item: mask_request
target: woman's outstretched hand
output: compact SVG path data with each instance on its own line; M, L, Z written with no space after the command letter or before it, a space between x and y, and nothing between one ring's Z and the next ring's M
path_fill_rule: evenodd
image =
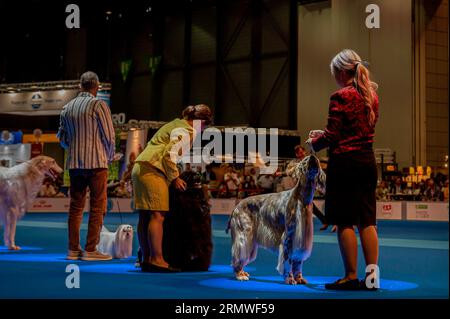
M172 183L175 188L176 189L180 191L185 191L186 189L186 182L179 177L172 181Z
M316 138L324 134L324 131L322 130L311 130L309 133L309 138Z

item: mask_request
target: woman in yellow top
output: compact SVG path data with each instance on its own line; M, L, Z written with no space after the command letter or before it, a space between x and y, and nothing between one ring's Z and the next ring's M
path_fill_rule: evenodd
M139 242L142 254L141 270L148 272L175 272L180 270L172 268L164 259L162 249L164 214L169 211L169 185L172 184L177 190L184 190L187 184L179 176L179 172L176 164L176 157L181 155L181 150L186 146L190 149L196 133L193 127L193 120L201 120L201 131L212 122L212 112L208 106L201 104L185 108L182 113L182 119L176 119L166 124L159 129L148 143L146 147L136 159L132 172L132 177L135 208L139 211L138 234Z

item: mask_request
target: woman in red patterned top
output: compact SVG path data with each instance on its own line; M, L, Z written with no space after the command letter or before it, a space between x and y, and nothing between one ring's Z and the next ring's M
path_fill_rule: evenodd
M368 289L364 281L359 281L357 277L357 241L354 226L358 227L365 259L367 265L378 265L378 240L376 226L376 198L377 170L374 154L372 149L375 127L378 117L378 98L376 93L377 85L370 81L369 72L365 64L354 50L347 49L342 51L333 58L330 66L337 83L341 88L332 95L330 99L328 123L324 131L319 130L311 131L307 143L311 151L316 152L328 147L329 151L325 205L325 215L329 224L337 225L338 233L338 240L345 269L345 277L333 283L324 285L328 289L351 290Z

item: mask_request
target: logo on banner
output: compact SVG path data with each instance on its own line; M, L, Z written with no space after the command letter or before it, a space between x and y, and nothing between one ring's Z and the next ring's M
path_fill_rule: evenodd
M382 212L383 216L391 216L392 214L392 205L390 204L383 204L382 208Z
M36 93L35 95L34 93L31 99L31 105L34 110L36 110L40 108L43 102L42 96L40 94Z
M429 219L430 217L430 215L428 211L428 205L426 204L417 204L416 207L416 217L418 218L425 219Z

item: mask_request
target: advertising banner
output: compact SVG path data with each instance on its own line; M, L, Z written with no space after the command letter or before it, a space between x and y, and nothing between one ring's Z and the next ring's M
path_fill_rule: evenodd
M407 220L433 221L449 221L449 202L407 202L406 206L407 212Z
M31 144L13 144L11 145L0 145L0 166L7 167L11 167L29 160L31 155Z
M388 202L380 201L376 203L376 211L377 219L398 220L402 220L402 202Z
M76 89L65 90L61 89L61 90L42 91L15 93L6 93L0 94L0 113L23 115L59 115L62 107L77 95L79 91Z

